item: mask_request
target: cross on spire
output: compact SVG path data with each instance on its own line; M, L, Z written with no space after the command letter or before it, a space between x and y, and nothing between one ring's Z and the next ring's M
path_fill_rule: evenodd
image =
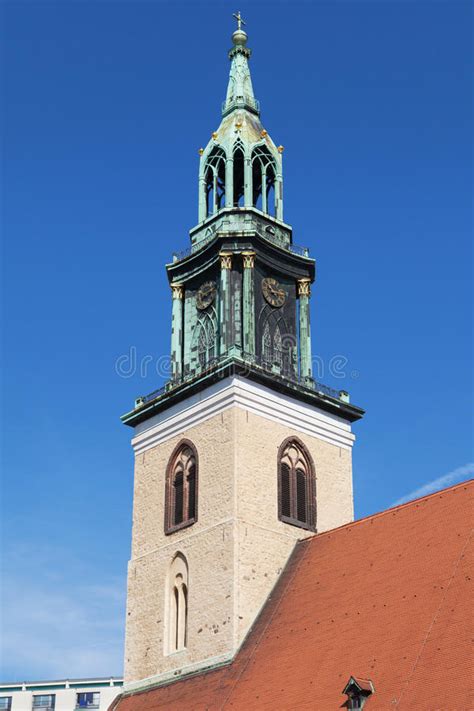
M237 21L238 29L240 32L242 24L244 25L246 24L244 20L242 19L240 11L237 11L239 12L233 14L233 16Z

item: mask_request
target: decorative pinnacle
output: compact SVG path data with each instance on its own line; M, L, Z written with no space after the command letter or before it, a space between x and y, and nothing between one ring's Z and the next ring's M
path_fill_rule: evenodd
M237 28L232 35L232 39L233 45L228 54L231 64L227 93L222 112L224 116L237 108L244 108L258 115L259 115L259 106L254 96L248 63L252 51L246 46L248 38L246 33L241 26L245 24L240 12L234 13L233 16L237 22Z
M245 47L248 38L246 32L242 29L242 25L246 24L241 15L240 10L238 13L234 13L233 16L237 22L237 30L232 34L232 39L234 46L239 47Z
M241 30L241 26L242 24L244 25L247 23L242 19L241 14L239 10L238 12L233 14L233 17L237 20L238 28L239 32Z

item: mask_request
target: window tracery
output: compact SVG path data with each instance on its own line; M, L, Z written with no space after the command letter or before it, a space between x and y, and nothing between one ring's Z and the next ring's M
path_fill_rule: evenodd
M270 368L275 367L279 369L283 374L291 371L291 348L294 339L289 338L287 326L284 317L269 306L265 306L260 315L261 331L262 335L261 348L261 354L263 365Z
M165 533L169 534L180 529L193 524L197 519L197 453L195 448L189 440L184 440L175 450L169 461L166 478L165 527Z
M280 448L278 460L279 519L285 522L312 530L315 528L314 468L308 451L301 441L294 437L284 441Z
M214 307L212 307L200 315L194 331L193 345L197 352L198 365L202 369L209 365L217 356L217 315Z

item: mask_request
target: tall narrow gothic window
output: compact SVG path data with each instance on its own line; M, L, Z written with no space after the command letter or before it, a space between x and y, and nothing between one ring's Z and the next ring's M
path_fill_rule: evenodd
M216 355L215 349L216 345L216 337L214 325L212 319L207 319L200 323L198 339L198 359L200 367L203 368L212 362Z
M271 364L273 357L273 348L272 339L268 321L265 325L262 338L262 354L264 362Z
M265 363L270 366L275 365L281 368L283 364L283 349L281 332L278 324L274 327L273 338L271 334L269 322L267 321L264 328L262 339L262 355Z
M170 654L184 650L187 646L188 624L188 567L186 559L181 553L177 553L171 563L168 573L166 596L166 603L165 617L166 623L165 646L165 654Z
M166 480L165 525L165 533L168 534L192 524L197 520L197 451L190 441L185 440L178 445L173 454L168 465Z
M261 331L261 356L264 367L273 368L276 366L279 371L285 374L291 371L291 348L292 340L288 335L288 328L284 319L281 315L277 314L274 309L267 305L263 309L259 317L259 324Z
M216 311L213 307L209 307L206 311L202 313L198 320L193 332L192 345L192 351L197 353L197 364L201 370L211 364L217 356L217 315Z
M273 362L281 368L283 364L283 353L282 338L280 329L278 323L275 328L273 339Z
M311 530L315 530L315 504L314 481L314 469L311 458L304 444L298 439L294 437L284 441L280 448L278 458L279 517L282 521Z

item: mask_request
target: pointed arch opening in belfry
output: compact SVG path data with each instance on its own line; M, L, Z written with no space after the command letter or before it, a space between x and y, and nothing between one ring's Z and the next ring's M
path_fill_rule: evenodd
M206 216L210 216L216 213L220 208L224 206L225 198L225 167L226 157L223 149L216 145L211 151L205 165L204 171L206 200Z
M252 153L252 195L253 205L267 214L276 216L275 197L275 186L276 172L275 161L269 150L265 145L255 147Z
M167 578L167 586L165 600L166 607L165 614L166 627L165 642L165 654L169 655L186 649L188 641L188 597L189 583L188 578L189 576L187 558L179 551L174 557L169 567Z
M233 197L233 207L244 206L245 186L245 164L244 151L241 142L237 142L234 148L233 159L233 188L234 192Z

